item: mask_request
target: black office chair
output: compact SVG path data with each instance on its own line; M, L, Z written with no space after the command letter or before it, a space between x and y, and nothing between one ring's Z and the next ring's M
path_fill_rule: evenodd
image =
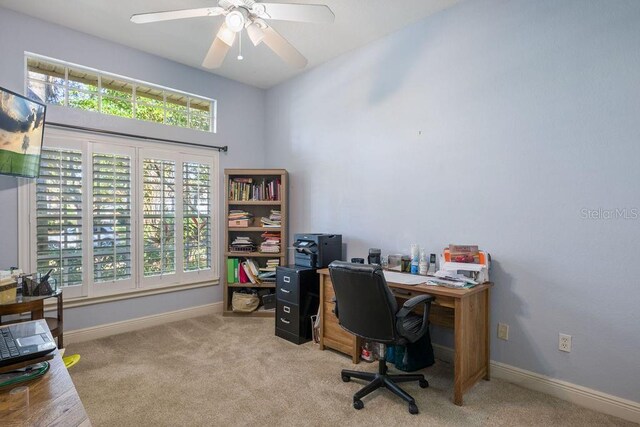
M377 266L335 261L328 265L336 297L335 313L342 328L359 337L380 343L381 347L378 373L371 373L348 370L342 370L342 381L349 382L351 377L371 381L353 396L353 405L355 409L362 409L364 405L361 399L380 387L385 387L409 403L409 412L416 415L419 411L414 399L395 383L418 381L421 388L427 388L429 385L423 374L388 375L385 356L387 344L401 345L415 342L428 332L430 304L434 297L430 295L420 295L406 301L399 310L394 296L388 287L381 268ZM424 304L424 314L420 316L410 312L420 304Z

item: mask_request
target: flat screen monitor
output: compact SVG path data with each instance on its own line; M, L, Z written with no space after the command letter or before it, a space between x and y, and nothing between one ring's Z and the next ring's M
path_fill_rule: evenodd
M0 87L0 174L34 178L39 176L40 157L44 132L44 125L46 110L46 105L29 99L21 95Z

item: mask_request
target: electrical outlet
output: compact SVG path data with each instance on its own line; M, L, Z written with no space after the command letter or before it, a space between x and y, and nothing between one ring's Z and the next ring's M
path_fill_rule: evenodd
M509 325L504 323L498 323L498 329L497 333L499 339L508 340L509 334Z
M559 350L562 351L567 352L571 352L572 336L567 334L559 333Z

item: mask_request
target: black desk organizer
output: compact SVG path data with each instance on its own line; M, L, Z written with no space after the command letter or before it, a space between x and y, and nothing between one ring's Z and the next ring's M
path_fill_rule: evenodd
M319 277L315 268L297 266L276 267L276 312L275 335L297 344L302 344L312 339L312 327L310 317L317 314L319 302Z

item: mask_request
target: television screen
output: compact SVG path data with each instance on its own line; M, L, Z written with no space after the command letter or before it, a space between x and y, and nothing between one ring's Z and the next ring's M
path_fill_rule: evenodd
M46 106L0 87L0 174L28 177L37 177L39 173L40 156L42 144Z

